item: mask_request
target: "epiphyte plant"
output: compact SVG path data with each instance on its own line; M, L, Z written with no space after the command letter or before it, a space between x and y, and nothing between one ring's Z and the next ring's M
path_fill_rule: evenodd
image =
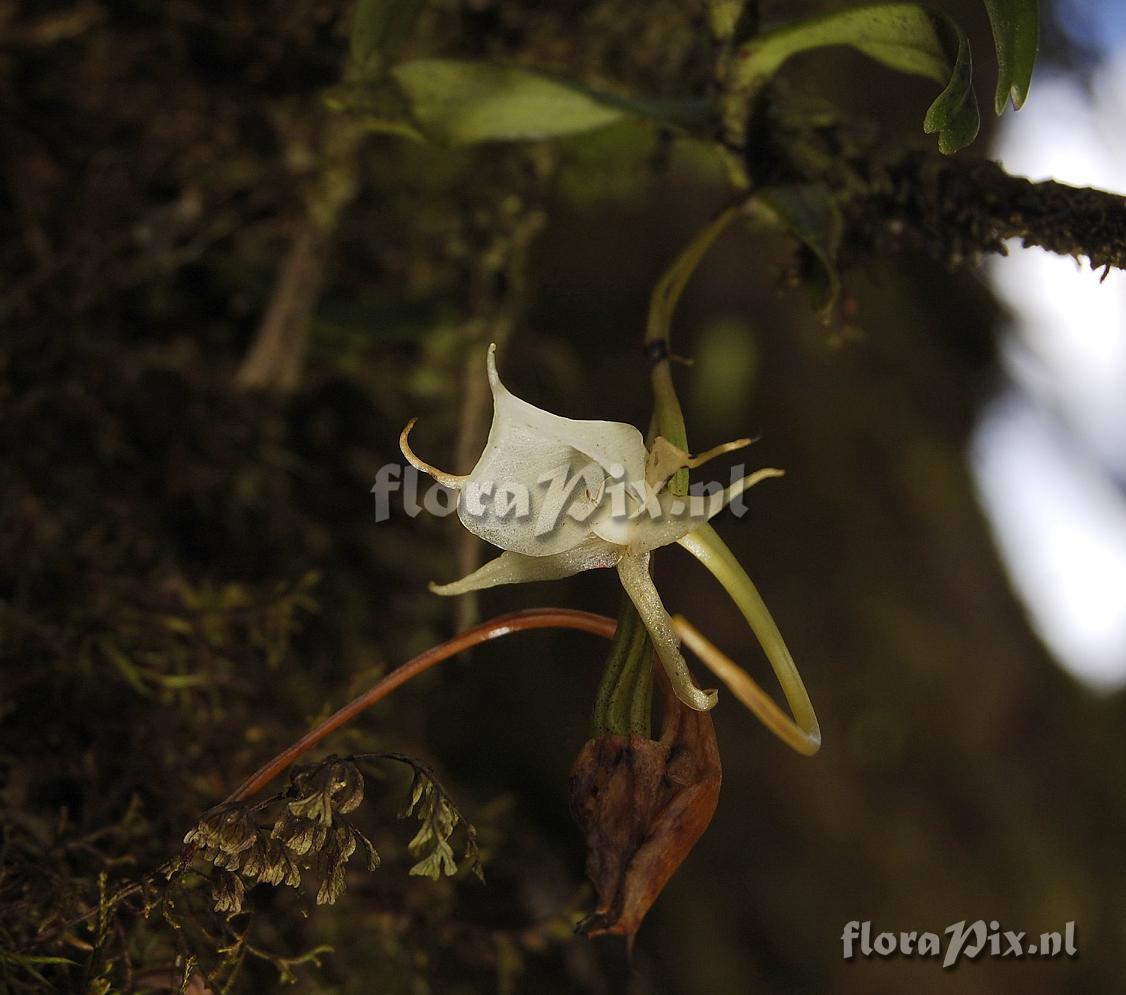
M547 608L495 618L403 664L251 776L227 801L240 804L329 734L427 668L479 642L535 627L573 627L613 639L594 713L593 736L580 753L571 775L571 804L591 850L587 869L599 892L600 906L583 926L585 932L618 932L632 938L652 901L706 827L718 800L719 762L709 712L717 696L694 685L680 647L688 646L770 730L802 754L815 754L822 739L812 704L778 628L744 569L709 520L750 486L781 471L760 469L700 504L689 499L687 470L748 443L739 439L692 458L672 378L668 326L685 283L716 236L740 212L779 225L796 235L824 265L830 289L819 313L828 322L839 287L835 258L842 222L834 194L821 183L755 187L744 157L750 111L780 67L795 53L845 44L894 69L931 78L945 87L927 113L924 128L948 154L971 142L979 127L967 39L950 18L913 3L871 3L756 34L736 4L712 3L709 20L717 46L716 92L704 107L607 95L533 70L455 59L397 60L398 50L424 4L360 0L352 37L352 56L365 92L394 95L371 108L346 87L326 97L331 109L357 116L365 127L444 145L536 141L593 130L626 118L639 118L671 131L709 140L727 159L730 179L747 200L721 214L681 254L653 291L645 342L656 406L648 446L633 425L564 419L516 398L502 385L492 351L487 367L495 405L492 431L476 466L464 478L436 470L415 455L403 430L402 451L415 466L459 490L458 515L470 531L501 549L500 556L458 581L432 588L448 596L509 583L560 578L597 567L616 568L628 597L617 620ZM783 690L792 718L747 674L681 616L669 616L649 574L653 553L676 542L698 558L731 596L765 651ZM1024 102L1036 50L1036 0L986 0L1000 59L995 109ZM582 483L569 507L529 507L543 477ZM519 486L529 501L528 513L509 517L482 501L490 485ZM665 709L660 738L650 739L653 654L660 660ZM687 756L693 771L670 776L674 764Z
M413 420L403 431L399 445L411 465L458 491L458 515L468 530L501 549L502 554L462 579L430 588L439 595L457 595L506 584L559 579L595 568L615 568L677 698L690 708L704 712L716 704L717 692L695 686L680 647L682 640L774 732L800 753L815 754L821 741L817 720L801 677L773 619L746 572L708 521L733 499L763 479L783 475L781 470L767 468L751 473L719 493L689 496L683 471L751 443L748 438L722 444L694 457L667 436L656 433L648 449L638 428L622 422L574 420L555 415L514 396L500 381L493 346L488 350L487 369L494 405L493 423L482 454L469 475L442 472L420 458L408 443ZM688 621L668 614L650 574L651 553L675 542L687 550L711 572L733 599L762 645L795 717L789 718L743 669L725 656ZM655 292L649 342L664 342L676 299L702 254L736 212L729 209L703 231L674 264ZM665 413L675 402L670 381L654 370L659 405L655 425L671 421L673 438L684 436L679 410ZM501 493L518 494L525 503L519 514L504 513L483 499ZM653 365L668 364L667 355Z
M578 927L589 936L614 932L632 941L651 904L710 823L718 801L721 770L710 710L717 696L694 685L679 645L687 645L770 730L799 752L810 756L820 748L821 735L812 704L778 628L746 572L708 520L753 483L781 472L763 468L700 502L688 493L687 470L750 442L742 438L691 458L687 452L684 426L669 367L668 328L686 281L714 239L742 210L736 206L722 212L675 261L653 291L645 347L656 403L649 447L635 427L622 423L569 420L542 410L512 395L501 383L491 349L487 366L495 404L493 427L475 470L461 478L435 469L415 455L407 440L413 421L402 433L401 446L412 464L459 491L459 514L468 529L502 548L501 555L464 579L432 589L447 596L509 583L560 578L598 567L616 567L628 596L618 619L558 608L535 609L497 617L426 651L397 668L253 773L214 812L240 811L259 790L339 728L425 670L481 642L533 628L574 628L612 640L594 710L593 734L578 754L569 780L570 807L588 842L587 870L600 899L596 908ZM697 557L729 593L766 652L793 714L793 719L744 671L681 616L669 616L648 572L653 552L675 542ZM549 478L571 477L583 487L574 506L531 514L531 497L544 474ZM481 499L498 485L528 493L529 515L492 514ZM662 665L655 676L665 696L659 735L651 735L654 654ZM453 859L431 868L435 876L455 872ZM342 870L329 875L338 895Z
M784 640L752 581L709 520L749 487L782 471L765 467L706 497L689 494L687 471L719 455L750 445L748 438L722 444L695 457L688 454L684 421L670 371L669 326L684 286L711 243L742 209L727 208L687 246L656 286L651 299L645 343L655 403L648 447L637 427L619 422L571 420L545 411L511 394L498 377L494 345L488 350L487 369L494 405L493 422L483 451L471 473L462 476L440 471L416 455L408 440L414 421L404 428L399 445L410 464L458 492L458 516L469 531L503 550L500 555L460 580L430 588L439 595L456 595L507 584L564 578L594 568L615 567L626 593L594 707L593 733L575 759L569 780L570 808L588 843L587 873L596 889L598 905L576 928L588 935L619 934L631 945L650 906L709 825L718 804L721 764L710 713L718 692L698 688L680 648L685 643L768 728L801 754L812 755L821 747L821 732L810 699ZM683 618L668 614L649 572L654 552L675 542L689 551L713 574L734 601L764 649L791 709L792 718L742 669ZM662 725L656 738L651 732L654 654L662 665L657 674L665 698ZM515 499L491 505L483 500L503 493Z

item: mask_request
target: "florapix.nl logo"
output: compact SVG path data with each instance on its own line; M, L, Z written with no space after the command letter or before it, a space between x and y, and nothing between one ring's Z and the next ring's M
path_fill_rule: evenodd
M932 931L874 931L871 921L850 921L844 926L841 936L843 959L853 961L858 955L866 959L899 957L941 960L941 966L949 971L963 960L973 961L984 955L994 959L1057 958L1064 956L1074 958L1078 956L1075 921L1066 921L1063 929L1035 934L1020 930L1004 928L998 920L977 919L973 921L962 920L947 927L940 933Z
M390 520L397 504L409 518L424 513L443 517L454 514L484 523L534 522L533 535L548 537L570 522L587 525L597 522L627 524L645 516L654 521L667 519L705 521L726 506L737 517L743 517L749 509L738 486L748 471L742 463L731 466L727 486L718 481L694 482L685 496L672 496L663 482L627 478L621 464L612 464L608 469L594 462L558 466L538 475L533 488L518 480L471 480L460 491L434 481L411 466L391 462L378 468L372 490L376 523Z

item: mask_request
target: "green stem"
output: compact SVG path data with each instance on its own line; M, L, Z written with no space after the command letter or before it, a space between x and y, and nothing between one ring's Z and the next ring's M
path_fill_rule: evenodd
M689 451L683 414L671 375L669 337L672 318L686 284L707 250L738 212L738 207L729 207L699 233L667 270L652 292L644 347L651 360L651 381L654 394L656 433L683 450ZM688 470L682 469L671 478L668 485L671 493L680 496L688 494Z
M738 212L737 206L725 210L695 237L668 268L653 290L644 342L651 364L651 380L654 397L653 435L659 435L684 451L688 450L683 412L677 396L670 368L669 331L673 314L688 281L710 246ZM633 603L627 597L620 612L618 624L596 700L593 719L593 735L638 733L649 737L651 726L653 645ZM668 486L672 493L681 496L688 494L688 470L683 468L670 479Z
M592 724L592 736L637 733L647 738L651 737L652 676L652 651L646 630L630 599L626 597L623 602L602 680L597 693Z

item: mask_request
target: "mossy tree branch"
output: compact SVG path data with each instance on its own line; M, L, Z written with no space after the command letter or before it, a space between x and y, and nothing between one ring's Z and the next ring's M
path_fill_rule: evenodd
M952 266L983 252L1006 253L1005 240L1019 238L1025 246L1039 246L1057 254L1087 257L1093 269L1126 269L1126 198L1097 189L1074 187L1054 181L1035 182L1010 174L994 161L942 157L925 153L910 153L886 170L886 175L866 192L850 198L844 205L845 227L842 255L865 254L901 247L917 249Z
M1093 269L1126 268L1126 198L1106 191L1075 187L1051 180L1036 182L1008 173L999 163L964 153L953 156L888 145L879 128L866 121L842 120L831 107L792 94L776 83L760 101L748 128L749 142L745 152L747 168L759 189L795 185L821 188L838 206L843 224L836 258L841 269L901 250L919 251L953 269L987 252L1006 253L1006 241L1019 238L1025 246L1039 246L1057 254L1088 258Z

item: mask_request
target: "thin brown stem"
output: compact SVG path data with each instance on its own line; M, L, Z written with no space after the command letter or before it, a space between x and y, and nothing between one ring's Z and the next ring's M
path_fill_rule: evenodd
M244 801L255 794L317 744L402 685L430 668L479 644L517 632L545 628L572 628L610 639L613 635L617 623L608 617L582 611L556 608L540 608L509 613L485 622L427 650L401 665L278 754L248 778L224 801L223 805Z
M517 632L548 628L569 628L612 639L617 624L613 619L590 612L558 608L541 608L512 612L487 621L423 652L400 666L266 763L229 796L221 805L243 801L255 794L317 744L361 713L422 672L479 644ZM75 926L92 918L103 909L112 909L122 901L141 891L145 884L167 875L178 865L182 868L189 860L194 848L188 848L179 857L167 862L141 880L126 886L97 907L44 931L28 945L35 946L54 939Z

